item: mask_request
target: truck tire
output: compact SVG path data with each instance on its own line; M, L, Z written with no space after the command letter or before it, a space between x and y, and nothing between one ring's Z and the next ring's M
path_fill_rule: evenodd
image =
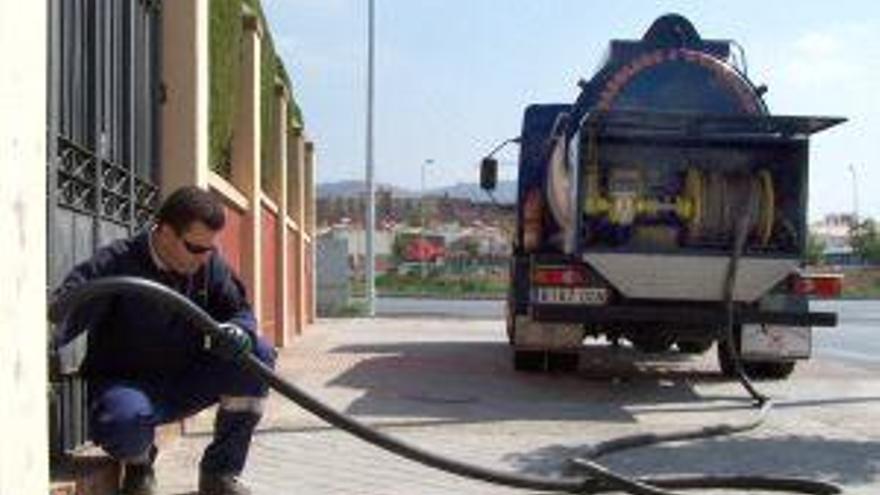
M635 349L643 353L650 354L656 354L665 352L669 350L673 344L673 340L666 335L658 333L645 333L635 335L627 338L632 342Z
M700 354L704 353L710 349L713 343L713 340L702 341L704 340L681 340L676 342L676 346L681 353L688 354Z
M749 367L752 368L756 378L763 379L774 379L779 380L788 378L793 372L796 365L796 361L780 361L778 362L755 362L749 363Z
M515 371L526 372L539 372L545 370L546 358L546 351L524 350L514 350L513 363Z
M515 342L515 333L516 329L515 320L515 311L512 306L512 302L508 299L506 306L506 316L505 321L506 327L506 331L508 342L512 346Z
M791 375L796 366L796 361L744 361L742 362L744 371L749 378L758 380L767 379L786 379ZM729 377L736 377L736 368L734 360L728 351L726 345L723 340L718 342L717 351L720 368L723 375ZM735 346L738 350L740 346L739 342L740 332L737 328L734 333L735 341Z
M547 367L549 371L563 373L572 373L578 370L580 356L578 352L548 352L547 361Z

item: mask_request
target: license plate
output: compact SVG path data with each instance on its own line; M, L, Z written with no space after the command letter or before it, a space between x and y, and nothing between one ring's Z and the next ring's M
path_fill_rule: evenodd
M741 353L744 358L754 358L775 360L788 359L804 359L809 357L811 352L811 327L802 327L779 325L748 324L742 326L741 343Z
M586 305L603 305L607 304L608 294L608 290L604 288L576 287L538 287L536 294L536 303L559 304Z

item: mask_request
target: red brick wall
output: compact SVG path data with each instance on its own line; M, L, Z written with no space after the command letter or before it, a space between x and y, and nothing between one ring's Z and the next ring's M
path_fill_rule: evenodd
M280 335L279 329L281 321L278 315L276 298L278 289L277 270L278 263L277 240L277 234L278 218L275 212L263 205L261 215L262 257L262 274L261 281L262 289L261 320L260 324L263 335L269 342L278 344Z
M243 235L243 214L238 210L225 205L224 206L226 221L225 227L219 237L220 250L222 255L234 270L239 274L241 273L241 251Z
M305 273L304 272L305 282L305 296L303 300L305 304L305 308L306 321L313 324L315 316L313 310L314 306L313 299L314 295L312 292L314 278L313 255L313 244L309 243L305 247L305 255L306 257L304 265Z
M297 261L297 235L292 229L286 228L288 255L287 279L288 281L288 304L287 325L290 333L301 334L301 329L297 324L297 315L300 310L299 289L297 283L298 278Z

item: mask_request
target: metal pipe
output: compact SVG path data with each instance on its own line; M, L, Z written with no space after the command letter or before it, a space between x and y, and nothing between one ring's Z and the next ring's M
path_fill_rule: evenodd
M368 50L366 133L366 191L367 197L366 254L365 258L366 270L366 282L367 316L371 317L375 316L375 253L374 249L375 215L374 169L373 150L374 75L374 40L375 36L374 7L374 0L368 0Z

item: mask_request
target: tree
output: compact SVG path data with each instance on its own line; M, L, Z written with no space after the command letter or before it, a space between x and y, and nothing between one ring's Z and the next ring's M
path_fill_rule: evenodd
M880 264L880 233L878 230L877 223L872 219L868 219L859 223L851 230L851 244L855 253L865 262L871 264Z
M469 237L464 240L463 245L463 249L467 254L468 257L472 259L476 258L479 254L479 250L480 248L479 243L474 237Z
M823 254L826 246L823 240L810 233L807 238L806 255L806 260L809 265L818 265L822 263L823 259Z
M393 194L391 189L380 189L377 194L377 203L378 217L383 220L389 220L393 218Z
M339 221L341 218L350 216L347 210L345 198L341 196L338 196L333 199L332 203L333 203L332 209L334 217L334 221Z
M399 264L406 260L406 249L412 237L398 232L394 237L391 250L392 258L395 264Z
M406 216L404 220L407 225L414 227L423 227L423 222L424 218L421 211L417 209L411 209L406 212Z

